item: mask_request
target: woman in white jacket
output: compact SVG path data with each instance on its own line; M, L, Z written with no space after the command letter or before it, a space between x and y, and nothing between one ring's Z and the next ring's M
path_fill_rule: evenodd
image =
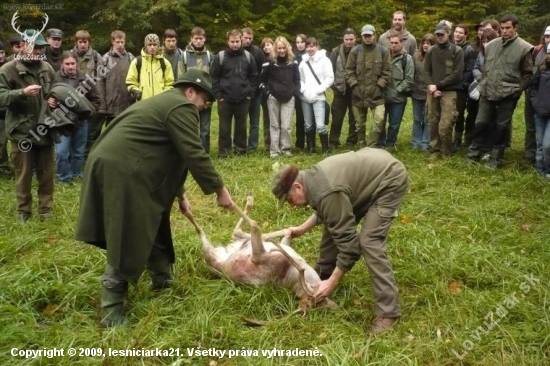
M306 51L299 66L301 88L300 89L306 134L306 140L309 153L315 153L315 135L314 122L320 139L323 154L328 152L328 134L325 125L325 91L334 83L334 75L331 61L326 55L326 50L320 50L317 41L314 37L309 37L306 42Z

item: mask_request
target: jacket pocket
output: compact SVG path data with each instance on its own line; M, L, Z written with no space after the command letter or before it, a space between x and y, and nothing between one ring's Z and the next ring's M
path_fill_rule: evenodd
M452 74L454 65L454 60L449 60L448 58L445 62L445 75L449 75Z

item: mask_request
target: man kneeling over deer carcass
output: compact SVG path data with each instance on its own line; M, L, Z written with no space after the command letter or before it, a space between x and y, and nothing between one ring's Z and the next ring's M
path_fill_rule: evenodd
M398 290L386 251L387 235L392 221L407 190L408 181L405 166L389 153L379 149L365 148L358 151L331 156L325 159L306 171L301 171L295 166L285 166L275 176L272 183L272 192L279 200L280 208L286 200L291 206L310 206L317 212L300 226L289 228L292 237L299 237L319 223L325 224L320 249L320 256L316 269L322 280L315 295L317 300L323 299L332 293L345 273L351 269L362 254L370 271L376 305L375 310L377 317L374 321L371 329L372 333L380 333L390 329L399 316L401 311L398 299ZM355 234L359 220L365 218L359 235Z

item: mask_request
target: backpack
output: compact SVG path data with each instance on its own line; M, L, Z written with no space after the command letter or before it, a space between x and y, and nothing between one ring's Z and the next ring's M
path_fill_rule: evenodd
M225 52L226 51L220 51L218 54L218 55L220 66L222 66L224 58ZM248 51L244 50L245 55L248 63L250 64L251 60L251 55Z
M142 57L141 55L137 57L136 58L137 78L137 82L140 83L140 74L142 63ZM163 78L164 80L165 75L166 65L165 60L164 58L160 58L159 61L160 61Z
M531 99L531 103L537 115L544 117L550 117L550 71L545 71L540 74L540 79L537 93Z

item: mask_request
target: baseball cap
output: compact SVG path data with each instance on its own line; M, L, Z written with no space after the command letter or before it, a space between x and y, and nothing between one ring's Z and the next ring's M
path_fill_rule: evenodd
M272 192L278 200L278 208L281 208L284 204L286 200L288 193L290 190L299 173L299 169L293 165L285 165L276 173L272 181L271 190Z
M361 35L373 35L375 32L375 27L369 24L363 26L361 30Z
M0 50L5 50L5 47L3 43L1 41L0 43Z
M550 26L548 26L545 31L544 33L545 37L546 35L550 35Z
M41 33L38 33L38 35L36 35L38 31L39 30L32 29L28 29L24 31L25 35L30 38L32 37L36 37L34 42L35 46L47 46L48 44Z
M437 34L446 34L444 33L450 34L450 27L443 21L439 23L438 23L435 29L434 33Z
M180 85L186 85L190 84L198 87L203 90L207 92L209 96L209 101L214 101L215 98L212 91L212 80L210 74L203 70L195 68L191 68L182 76L175 81L173 85L174 87Z

